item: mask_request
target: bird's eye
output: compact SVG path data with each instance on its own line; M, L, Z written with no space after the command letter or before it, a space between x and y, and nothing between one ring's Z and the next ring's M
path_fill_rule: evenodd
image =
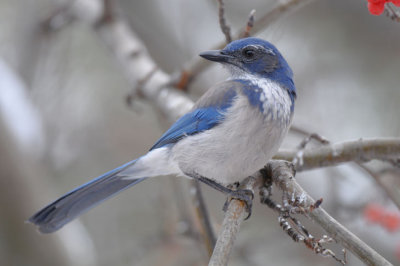
M245 58L248 59L253 59L255 56L255 51L253 49L247 48L248 49L244 49L242 53Z

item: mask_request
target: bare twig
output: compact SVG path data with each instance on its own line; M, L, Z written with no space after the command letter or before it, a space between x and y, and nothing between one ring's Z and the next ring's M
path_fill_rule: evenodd
M306 137L313 133L309 131L308 131L301 127L295 125L291 125L290 130L289 128L289 132L298 134L304 136L302 137Z
M216 239L209 215L204 199L199 181L195 180L191 180L191 184L192 188L194 205L195 206L196 214L201 222L202 224L202 229L204 229L203 235L207 250L210 257L211 257L214 248L216 243Z
M240 35L240 38L245 38L250 36L250 32L252 29L254 25L254 18L256 10L254 8L250 13L246 26L245 30L244 30L243 34Z
M230 201L230 202L226 211L222 226L218 235L217 243L216 244L211 258L208 266L222 266L227 265L230 253L233 247L234 242L237 234L242 223L247 216L246 209L246 204L242 201L234 199ZM249 177L241 183L241 188L248 189L254 192L257 187L261 185L262 178Z
M324 229L334 239L340 243L354 254L361 260L368 265L393 265L374 250L330 216L326 211L320 207L307 214ZM304 204L310 206L315 204L315 200L310 197L295 180L293 171L290 165L287 161L272 160L266 165L266 169L269 175L272 177L274 182L277 187L296 198L296 197L300 197L304 199Z
M315 133L311 133L305 138L303 140L298 146L297 148L298 150L295 157L293 158L292 163L297 166L298 165L300 165L300 167L303 163L303 156L304 150L306 147L313 139L317 141L322 144L329 144L329 141L325 138Z
M304 149L307 145L307 144L311 142L311 140L315 140L322 144L327 144L331 143L324 137L316 133L311 133L304 139L303 140L300 144L298 148L300 149Z
M395 10L395 9L392 4L393 3L386 3L384 11L386 16L390 18L392 20L396 22L400 22L400 15L399 11Z
M381 176L370 169L366 166L361 164L358 164L359 167L373 177L376 183L383 189L386 194L392 201L397 207L400 211L400 195L398 191L393 190L393 187L388 187L382 180Z
M226 42L226 43L230 43L232 41L231 32L230 26L228 25L226 21L225 14L224 4L223 0L218 0L219 8L219 22L221 30L225 36Z
M190 83L193 78L193 76L183 70L181 73L174 73L172 77L171 75L171 80L170 82L176 89L187 92L188 86L186 86Z
M304 150L302 158L303 164L295 166L297 171L305 170L336 165L341 163L354 161L357 162L367 162L373 160L373 159L384 160L394 159L400 157L400 138L388 138L386 139L375 139L350 141L329 145L325 145L320 147ZM281 159L289 161L293 160L297 154L297 151L280 151L275 157L275 159Z

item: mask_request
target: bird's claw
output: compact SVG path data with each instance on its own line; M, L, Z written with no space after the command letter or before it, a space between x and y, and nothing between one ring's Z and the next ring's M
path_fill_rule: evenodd
M253 194L252 190L246 189L237 189L239 190L234 190L228 193L228 197L223 207L223 211L226 212L228 208L229 204L232 199L235 199L243 201L246 205L246 211L248 215L245 219L245 220L249 219L252 213L252 205L254 197L254 192Z

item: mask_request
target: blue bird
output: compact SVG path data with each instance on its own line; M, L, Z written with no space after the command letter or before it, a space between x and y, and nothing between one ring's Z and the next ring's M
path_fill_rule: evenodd
M31 217L28 221L38 226L40 232L45 233L54 232L81 214L110 197L150 177L165 175L176 175L197 179L233 197L245 200L250 206L250 215L252 195L244 190L231 190L225 186L238 182L260 170L277 151L289 128L293 115L296 92L291 68L275 46L264 40L257 38L245 38L229 43L223 50L207 51L200 54L203 58L223 64L230 72L229 79L210 88L197 102L190 111L179 119L163 134L146 155L125 164L73 190L42 209Z

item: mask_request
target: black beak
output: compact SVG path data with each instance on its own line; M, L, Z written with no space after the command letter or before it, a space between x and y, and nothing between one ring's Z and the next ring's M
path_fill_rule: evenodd
M218 62L229 62L233 57L224 53L220 50L209 50L211 51L206 51L199 54L199 56L200 56L208 60Z

